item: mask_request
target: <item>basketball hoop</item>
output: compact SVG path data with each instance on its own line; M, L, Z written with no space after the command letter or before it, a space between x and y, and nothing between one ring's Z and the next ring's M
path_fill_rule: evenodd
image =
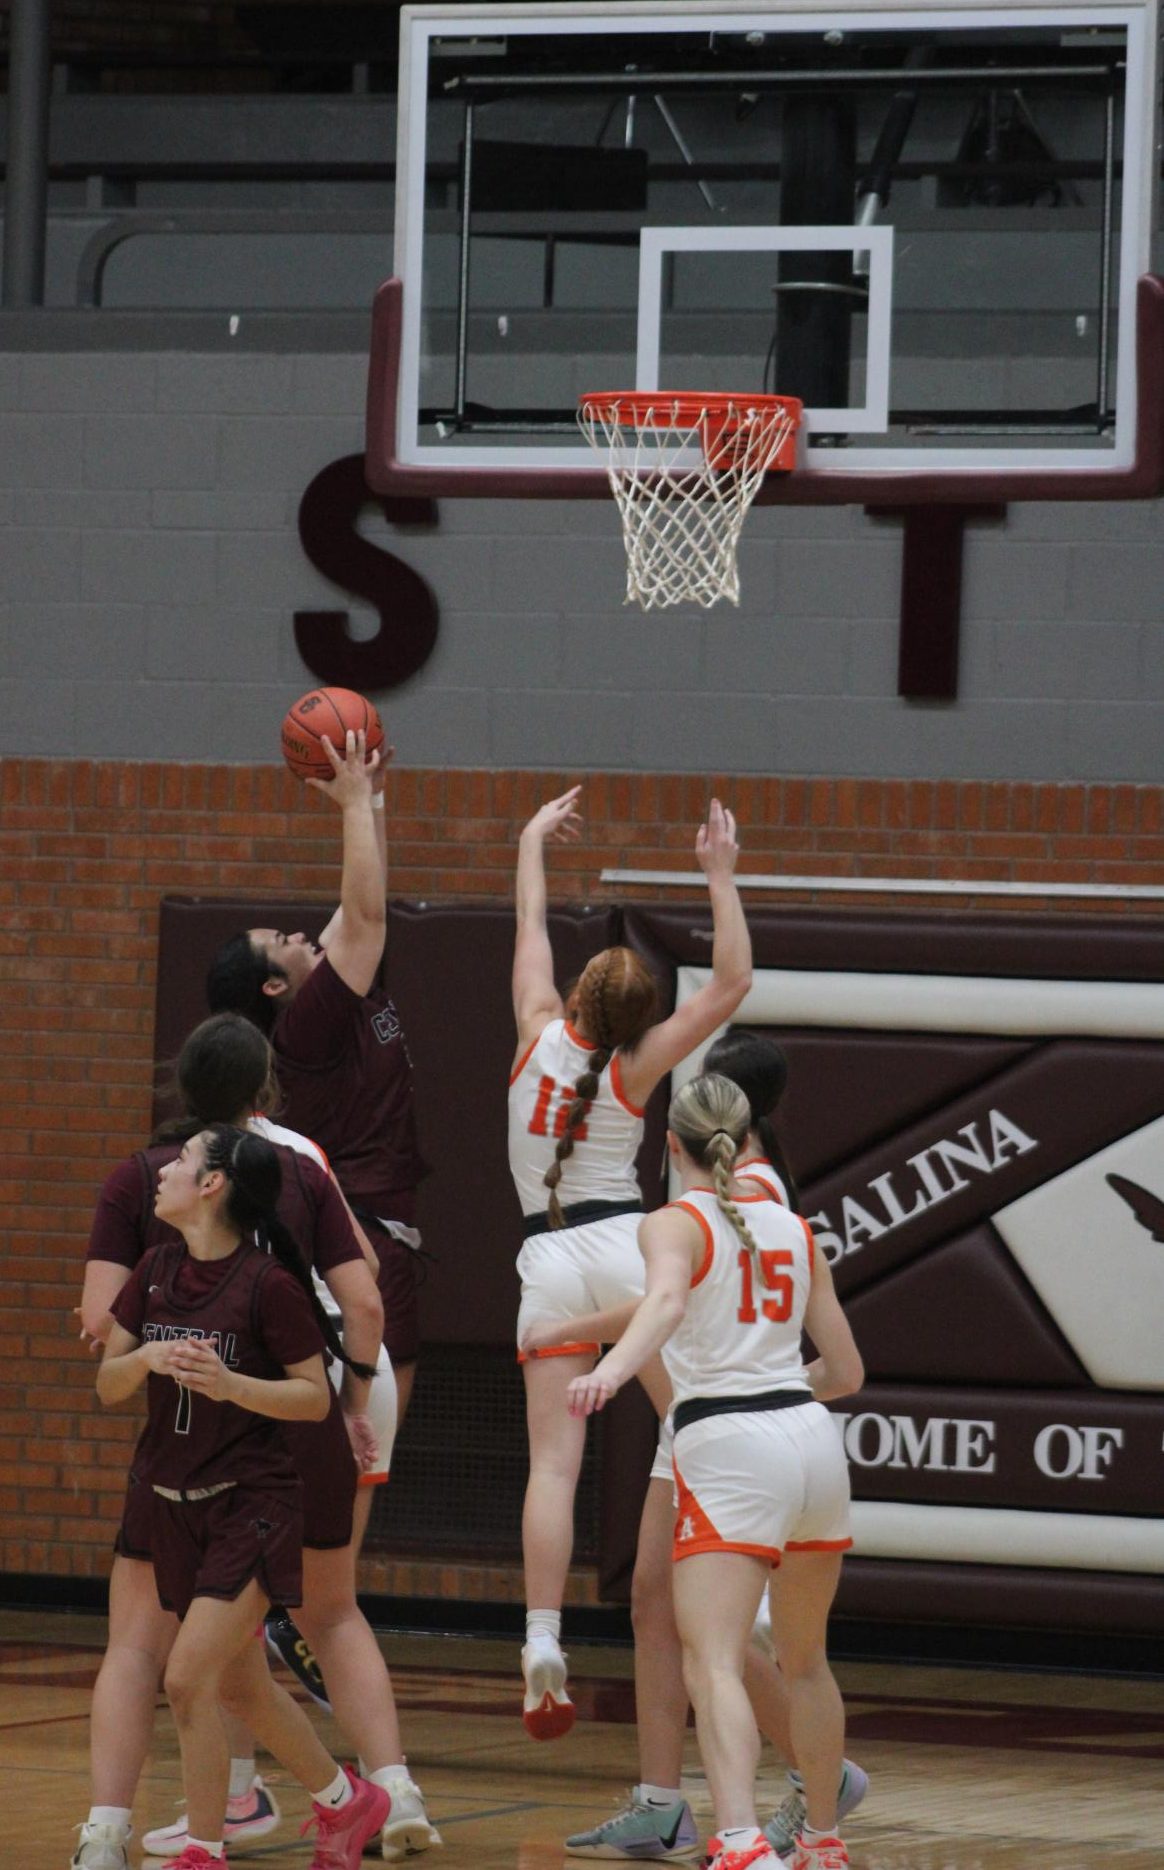
M580 398L578 420L581 431L606 464L609 481L620 513L628 561L626 602L636 601L644 610L686 603L709 607L724 597L738 605L737 545L746 515L767 471L791 472L802 405L797 399L768 395L733 395L655 391L588 394Z

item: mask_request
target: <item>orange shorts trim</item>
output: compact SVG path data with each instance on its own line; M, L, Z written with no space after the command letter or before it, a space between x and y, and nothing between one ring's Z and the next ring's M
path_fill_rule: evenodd
M787 1541L784 1550L790 1553L816 1551L843 1551L851 1548L853 1544L851 1536L843 1539L831 1541L807 1541L803 1542Z
M602 1346L595 1342L590 1343L577 1343L517 1352L517 1362L521 1364L527 1361L564 1356L588 1354L598 1355Z
M357 1480L357 1488L370 1487L382 1485L388 1481L389 1471L385 1470L381 1472L361 1474Z
M736 1553L762 1559L774 1568L779 1566L781 1559L781 1548L775 1548L743 1542L735 1542L705 1535L701 1538L680 1542L676 1540L673 1546L673 1561L678 1562L692 1556L726 1552Z

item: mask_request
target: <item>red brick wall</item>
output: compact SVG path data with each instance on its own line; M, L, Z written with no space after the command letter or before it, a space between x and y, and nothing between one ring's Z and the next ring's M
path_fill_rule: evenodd
M0 1001L6 1086L0 1184L6 1222L0 1286L0 1571L103 1576L134 1420L96 1410L90 1358L77 1341L73 1317L90 1206L107 1166L142 1142L150 1117L157 904L166 893L336 893L338 840L332 808L280 769L10 761L0 771ZM1153 786L614 776L586 780L586 841L552 851L553 895L597 900L616 893L596 880L603 866L690 868L694 826L713 786L738 813L747 870L792 873L995 878L1032 881L1032 897L960 902L967 907L1034 909L1040 882L1164 883L1164 788ZM397 770L388 775L393 895L431 899L508 897L516 831L537 803L569 781L556 774Z

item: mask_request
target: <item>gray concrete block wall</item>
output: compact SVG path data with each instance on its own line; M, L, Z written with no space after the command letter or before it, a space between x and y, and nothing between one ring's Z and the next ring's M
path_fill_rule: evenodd
M1159 504L1013 507L1005 522L966 530L960 698L948 706L905 704L895 695L901 529L855 509L760 509L750 516L741 555L742 605L647 616L623 605L624 563L614 508L604 503L443 502L437 531L391 527L370 507L361 530L420 571L439 597L442 630L430 663L400 690L380 696L402 764L1158 781L1164 678L1164 517ZM0 754L244 762L274 758L284 707L314 680L294 648L293 609L352 609L354 635L369 635L378 620L316 573L299 547L295 511L312 476L361 446L365 359L352 355L89 353L0 355Z

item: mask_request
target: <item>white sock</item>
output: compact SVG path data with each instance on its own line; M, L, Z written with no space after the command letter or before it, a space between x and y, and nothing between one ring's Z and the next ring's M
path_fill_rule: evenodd
M351 1783L343 1769L339 1767L332 1782L322 1790L311 1794L314 1803L334 1810L340 1809L348 1803L353 1795Z
M370 1772L364 1771L362 1776L372 1783L391 1793L394 1786L409 1783L410 1777L406 1762L400 1761Z
M657 1806L671 1806L681 1801L682 1795L680 1788L666 1788L645 1782L634 1788L633 1797L636 1802Z
M130 1830L131 1808L97 1805L90 1807L87 1823L94 1825L115 1825L128 1834Z
M762 1841L762 1835L757 1826L722 1827L717 1835L728 1849L740 1849L750 1847L754 1842Z
M526 1642L548 1639L560 1644L561 1612L553 1610L526 1610Z
M255 1760L253 1754L246 1758L231 1758L228 1792L228 1799L244 1799L251 1790L255 1776Z
M187 1844L203 1850L215 1859L222 1860L224 1856L224 1846L221 1840L215 1842L202 1840L189 1836L187 1840Z
M828 1838L836 1836L835 1830L817 1830L805 1824L802 1828L801 1835L801 1841L807 1845L813 1846Z

